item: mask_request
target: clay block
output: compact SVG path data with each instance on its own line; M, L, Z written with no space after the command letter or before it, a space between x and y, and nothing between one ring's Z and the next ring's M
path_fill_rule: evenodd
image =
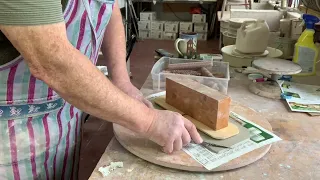
M155 97L154 101L156 104L165 109L168 110L179 113L179 114L184 115L185 113L168 104L166 103L165 96L161 96L156 98Z
M214 130L218 130L224 128L228 126L229 114L231 99L230 97L225 95L218 91L190 79L172 78L166 78L166 102L171 105L188 115L195 119L196 119Z

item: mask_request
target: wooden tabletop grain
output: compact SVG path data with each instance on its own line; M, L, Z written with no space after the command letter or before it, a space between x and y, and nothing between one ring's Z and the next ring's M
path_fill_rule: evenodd
M113 138L109 144L92 174L90 179L158 179L168 179L181 180L202 179L206 180L219 179L236 179L240 180L263 179L288 179L292 180L309 179L320 179L320 116L312 117L305 113L298 113L290 112L286 103L282 100L273 100L261 97L251 93L248 89L250 82L245 75L232 71L229 83L228 93L234 101L248 107L262 115L272 126L274 133L284 140L273 144L268 154L261 159L254 163L245 167L230 171L215 173L193 173L165 168L145 161L133 155L126 150ZM124 167L114 171L107 177L103 178L98 169L100 167L116 161L123 161ZM150 75L141 89L145 96L158 92L152 89L152 80ZM320 85L319 76L315 77L311 77L295 79L298 82L316 85Z

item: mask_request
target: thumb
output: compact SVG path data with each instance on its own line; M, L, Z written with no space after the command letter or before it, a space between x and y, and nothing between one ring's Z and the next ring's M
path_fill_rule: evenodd
M153 109L154 108L152 103L151 102L144 98L143 97L142 101L146 106Z

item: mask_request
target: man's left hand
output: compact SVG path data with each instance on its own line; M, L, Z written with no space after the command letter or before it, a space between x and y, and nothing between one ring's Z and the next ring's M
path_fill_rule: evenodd
M120 83L114 82L115 85L121 90L133 98L134 98L145 104L147 107L152 108L153 108L153 106L151 102L145 98L144 97L142 93L130 82Z

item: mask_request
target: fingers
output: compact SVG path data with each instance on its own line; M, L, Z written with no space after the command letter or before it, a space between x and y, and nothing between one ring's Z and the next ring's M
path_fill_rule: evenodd
M182 144L183 146L181 137L179 137L174 141L173 148L174 146L174 151L178 151L182 149Z
M183 142L181 137L177 137L174 142L171 143L167 143L165 147L163 149L164 152L170 154L174 151L178 151L182 149L183 145Z
M191 137L191 138L195 143L199 144L203 142L203 141L194 124L185 118L184 119L185 123L185 127L189 133Z
M173 141L169 141L171 142L167 142L165 146L163 147L163 151L166 153L171 154L173 151Z
M182 134L182 142L183 146L185 146L189 144L191 140L191 138L188 131L184 128Z

